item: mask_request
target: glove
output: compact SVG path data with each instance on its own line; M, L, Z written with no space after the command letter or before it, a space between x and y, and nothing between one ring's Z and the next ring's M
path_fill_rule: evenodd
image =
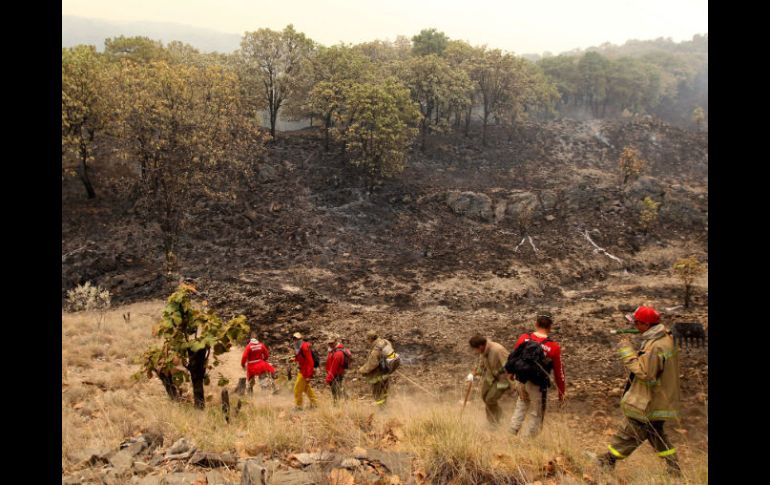
M631 341L627 336L623 336L618 342L617 344L617 348L620 349L625 347L632 348L633 348L633 345Z
M474 380L474 376L473 373L469 373L466 378L466 382L472 382Z

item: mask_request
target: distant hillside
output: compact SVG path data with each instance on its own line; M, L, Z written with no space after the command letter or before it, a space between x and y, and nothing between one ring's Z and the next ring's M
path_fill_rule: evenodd
M239 48L240 34L228 33L180 24L159 22L122 22L62 15L62 47L70 47L80 44L86 44L95 45L98 50L103 50L105 38L123 35L128 36L144 36L161 41L165 44L174 40L187 43L204 52L216 51L226 53L231 52Z

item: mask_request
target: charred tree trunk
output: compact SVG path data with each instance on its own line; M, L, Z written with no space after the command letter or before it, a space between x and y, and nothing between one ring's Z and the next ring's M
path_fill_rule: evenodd
M464 131L466 137L469 137L470 126L472 117L472 107L473 106L469 107L466 113L465 120L465 127Z
M189 352L189 359L187 368L190 373L193 391L194 402L194 406L199 409L203 409L205 406L205 400L204 383L206 371L206 365L208 354L208 349L205 348L195 352Z
M487 134L488 116L488 112L485 108L483 120L482 137L482 144L483 146L487 146Z
M88 158L88 148L85 140L81 140L80 147L80 163L78 169L78 173L87 193L87 198L92 199L96 197L96 195L89 177L88 172L87 160Z
M173 401L179 400L180 396L179 390L175 384L171 375L169 374L157 374L162 383L169 398Z
M276 127L277 112L277 108L275 109L271 108L270 113L270 123L271 127L270 131L271 135L274 141L275 137Z
M329 152L329 135L331 124L331 114L326 115L325 124L325 151Z
M229 425L230 419L230 407L229 394L227 389L222 389L221 394L222 408L225 419Z

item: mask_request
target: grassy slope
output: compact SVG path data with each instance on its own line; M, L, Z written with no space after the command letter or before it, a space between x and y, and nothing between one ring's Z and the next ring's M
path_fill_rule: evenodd
M62 461L65 472L75 466L91 448L116 447L123 439L150 428L163 432L166 446L184 435L200 448L212 451L233 451L243 457L266 453L285 458L291 452L331 449L348 452L355 446L409 451L418 455L418 471L444 484L453 476L462 484L498 477L516 477L528 482L537 479L547 483L584 483L583 473L603 484L612 478L602 474L583 453L587 449L601 454L613 429L595 430L588 416L560 412L552 405L542 435L533 441L510 436L503 429L493 432L486 427L482 405L477 397L469 404L462 422L459 418L459 396L445 395L441 401L395 389L393 401L386 412L376 415L358 382L351 382L351 393L357 396L345 408L332 407L328 391L322 389L320 409L294 414L289 389L270 397L257 393L231 425L226 425L217 406L219 398L211 399L206 411L195 411L190 405L169 403L158 381L135 381L130 377L138 368L134 359L152 341L151 328L163 304L155 300L112 309L99 329L93 313L62 314ZM690 484L708 483L706 443L690 443L687 436L670 429L685 469L685 480L671 483L648 444L618 466L615 476L620 483L639 484L685 483ZM227 354L222 372L233 381L239 376L240 348ZM546 478L543 471L553 461L556 473ZM211 396L218 396L218 388L212 385L206 391ZM512 399L505 401L506 418L510 416ZM131 320L127 324L121 314L131 311Z

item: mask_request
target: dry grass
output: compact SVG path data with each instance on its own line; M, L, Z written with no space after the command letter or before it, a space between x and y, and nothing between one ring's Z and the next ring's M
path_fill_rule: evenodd
M68 470L84 459L87 451L101 447L114 448L125 438L150 429L162 431L166 446L184 435L203 450L234 452L243 457L267 454L285 458L288 453L332 449L345 453L357 447L410 451L416 455L418 468L435 483L528 483L539 479L544 483L581 483L585 472L599 483L610 483L610 475L602 474L583 451L604 452L609 437L594 432L585 416L575 425L575 416L549 411L543 433L532 441L507 434L506 423L494 431L487 428L481 401L471 400L461 420L457 402L436 402L424 396L399 394L398 385L385 412L377 412L367 399L350 399L342 406L334 406L327 390L316 380L315 385L320 401L319 409L294 412L290 383L284 383L279 394L260 393L257 387L254 396L246 399L240 413L228 426L219 408L219 388L215 385L207 386L208 406L204 411L195 410L191 404L170 402L157 379L136 381L130 377L139 369L134 359L152 341L151 328L156 320L144 314L158 315L163 302L149 302L111 310L100 329L87 314L63 314L62 431L62 464ZM708 483L707 451L675 433L674 437L686 478L675 482L666 477L664 465L646 444L625 461L619 463L614 476L630 484L651 485L680 483L691 485ZM238 376L241 348L226 354L223 370L233 383ZM127 325L120 314L130 309L133 318ZM506 418L510 416L509 401L505 403Z

